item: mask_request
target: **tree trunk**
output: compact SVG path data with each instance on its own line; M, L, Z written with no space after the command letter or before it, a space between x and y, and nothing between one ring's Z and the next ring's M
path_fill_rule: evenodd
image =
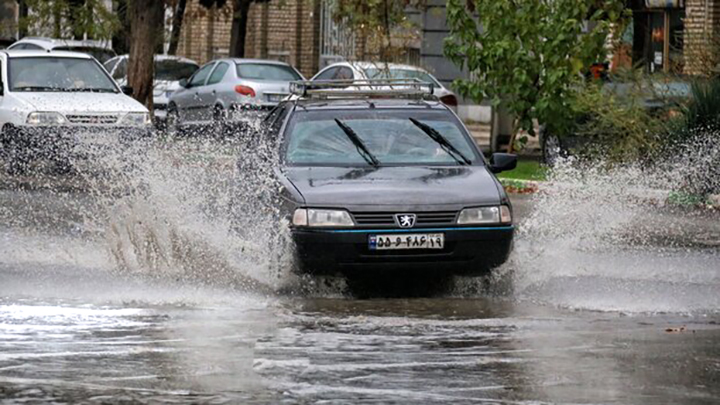
M174 11L172 23L172 28L168 52L169 55L176 55L179 42L179 37L181 32L186 6L188 0L178 0L177 6Z
M128 65L128 83L133 89L133 97L144 105L152 112L153 102L154 56L158 39L162 37L164 6L163 0L129 0L128 11L130 22L130 51Z
M245 56L245 42L247 30L248 16L250 5L253 0L235 0L231 33L230 54L231 57L239 57L241 58Z

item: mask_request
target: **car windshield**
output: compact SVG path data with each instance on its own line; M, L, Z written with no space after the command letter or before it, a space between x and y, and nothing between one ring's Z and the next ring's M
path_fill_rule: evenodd
M370 68L364 69L366 75L370 80L377 79L418 79L424 82L430 83L439 87L441 86L431 75L426 72L420 70L391 68L392 69L384 69L374 67Z
M263 81L293 81L303 79L295 70L288 66L272 64L254 63L243 63L237 65L237 73L240 78Z
M116 56L112 50L101 48L96 47L76 46L63 46L53 48L53 50L69 51L85 53L91 55L101 63L104 63L110 59Z
M373 165L373 158L381 165L454 165L466 164L461 158L466 157L470 163L481 162L469 138L454 117L446 111L388 110L381 111L327 110L323 111L297 111L285 132L285 155L287 164L301 166L362 166ZM442 135L462 156L455 155L415 123L420 123L432 128ZM355 134L362 145L352 140ZM365 147L372 157L363 151Z
M21 92L63 91L114 92L118 91L113 82L105 73L97 62L91 59L44 56L45 57L32 57L10 58L8 64L8 71L10 90Z
M156 60L155 65L155 80L170 81L177 81L189 78L199 67L197 64L175 60Z

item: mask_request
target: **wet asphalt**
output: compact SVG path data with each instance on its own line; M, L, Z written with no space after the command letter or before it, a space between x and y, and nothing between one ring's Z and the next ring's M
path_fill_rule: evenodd
M652 238L653 232L643 232L644 243L629 248L556 250L520 233L514 256L494 285L458 279L449 290L428 298L359 299L347 294L341 281L318 282L318 288L266 292L220 283L117 272L108 257L104 231L87 219L93 209L92 197L70 182L61 188L45 189L35 180L3 179L0 207L0 403L58 403L449 404L503 403L516 404L712 404L720 402L720 254L711 242L717 233L717 216L649 209L642 226L661 232L671 220L694 230L663 238ZM512 196L519 223L538 208L532 196Z

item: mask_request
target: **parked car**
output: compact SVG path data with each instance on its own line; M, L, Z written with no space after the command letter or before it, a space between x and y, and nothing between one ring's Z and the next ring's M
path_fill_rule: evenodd
M337 86L347 90L342 93L328 91L328 81L322 90L313 90L313 82L296 83L297 98L281 102L264 120L265 138L279 140L280 160L278 173L284 194L282 211L290 222L299 272L313 274L354 274L409 269L444 275L484 275L507 260L513 241L512 205L494 173L513 169L517 163L514 155L496 154L487 162L468 131L452 110L432 96L428 99L429 88L412 93L399 88L397 94L384 90L374 95L341 81ZM241 170L251 170L242 159L238 164Z
M109 137L118 136L131 137L148 135L150 130L150 119L148 111L143 105L123 93L132 91L120 88L100 64L92 57L84 53L14 50L2 50L0 54L0 148L8 171L15 173L24 171L31 161L42 158L50 158L65 168L77 142L103 142Z
M455 94L440 83L432 74L421 68L409 65L366 62L339 62L328 66L317 73L311 80L365 80L388 79L418 79L423 82L431 83L433 86L433 94L443 103L455 109L458 104L458 100Z
M180 82L181 87L170 96L168 108L168 130L172 132L190 126L226 122L229 118L234 119L239 111L248 110L270 110L289 95L289 85L291 81L303 80L303 76L294 68L288 64L282 62L266 60L226 58L212 61L204 65L189 79Z
M158 123L164 123L166 117L169 98L171 94L181 87L179 83L182 79L187 79L200 67L196 62L186 58L168 55L157 55L154 57L155 69L155 75L153 93L153 112ZM115 80L122 86L127 85L128 55L122 55L111 59L104 63L105 67Z
M113 50L108 42L93 40L78 40L58 39L42 37L25 37L13 43L7 49L20 50L34 50L57 51L70 51L86 53L92 56L101 63L103 63L117 55Z

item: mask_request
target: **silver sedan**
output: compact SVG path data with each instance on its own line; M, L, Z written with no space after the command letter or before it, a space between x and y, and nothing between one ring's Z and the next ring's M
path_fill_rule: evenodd
M168 131L172 132L194 126L221 123L229 119L235 119L241 111L269 110L289 95L289 82L305 79L298 71L287 63L267 60L226 58L212 61L204 65L187 80L179 82L181 87L170 96L168 108Z

